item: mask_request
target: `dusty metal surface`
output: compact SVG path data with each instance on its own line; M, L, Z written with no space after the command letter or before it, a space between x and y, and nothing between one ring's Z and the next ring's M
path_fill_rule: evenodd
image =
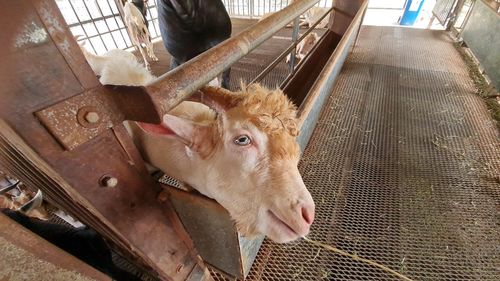
M327 102L300 165L304 180L316 202L316 217L309 237L383 264L415 280L497 280L500 275L500 226L499 222L500 186L498 179L500 164L500 136L481 98L476 95L474 85L461 58L444 32L386 27L363 27L357 44L347 61ZM304 241L289 245L278 245L265 240L247 280L398 280L385 272L316 247ZM224 280L220 276L214 275L216 280Z
M163 185L164 194L159 195L160 200L169 198L194 244L203 261L224 274L238 278L242 278L247 276L257 253L264 237L257 237L253 239L247 239L240 236L233 221L226 210L215 201L196 192L189 192L180 189L179 182L167 176L163 176L159 180Z
M500 44L500 14L491 9L487 4L482 1L477 1L474 6L469 19L462 33L462 36L467 45L478 59L485 70L487 75L493 80L493 83L497 89L500 89L500 56L498 52L498 47Z
M99 88L84 94L76 96L50 107L36 113L37 116L47 128L65 148L70 150L106 131L114 125L124 120L124 116L113 102L111 98L103 93Z

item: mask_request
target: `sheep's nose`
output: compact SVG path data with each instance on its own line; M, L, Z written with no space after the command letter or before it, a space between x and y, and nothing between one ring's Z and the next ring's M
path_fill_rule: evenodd
M304 204L303 206L302 204L301 210L302 216L304 220L307 224L311 225L314 219L315 209L314 205L308 205Z

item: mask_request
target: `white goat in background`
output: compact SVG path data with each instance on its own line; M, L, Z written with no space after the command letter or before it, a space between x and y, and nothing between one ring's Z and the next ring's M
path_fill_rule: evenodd
M132 42L140 52L143 58L145 64L148 69L151 67L147 59L147 55L154 61L158 61L158 59L155 55L153 50L153 46L150 35L147 25L145 17L141 11L136 7L132 0L128 0L124 5L123 9L124 15L125 24L128 30L131 37Z
M300 60L304 59L309 52L313 49L314 45L318 42L320 37L319 37L317 33L313 32L309 34L297 45L295 53L298 60ZM291 54L289 54L286 59L286 63L289 63L291 58Z
M100 56L92 54L84 48L85 42L81 42L80 45L83 53L92 69L99 77L99 81L104 85L124 85L128 86L145 85L154 80L157 76L152 75L142 64L138 62L135 55L127 51L119 49L110 50L110 51Z

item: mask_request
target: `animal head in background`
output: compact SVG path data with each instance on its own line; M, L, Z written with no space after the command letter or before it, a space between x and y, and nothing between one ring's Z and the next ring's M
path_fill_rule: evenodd
M317 33L313 32L312 32L306 36L299 44L297 48L297 58L300 60L304 59L308 53L312 50L315 44L319 41L319 37Z
M256 84L252 84L235 93L220 88L206 87L196 94L196 100L214 109L217 113L209 122L199 123L169 114L165 115L161 125L140 124L146 134L161 135L155 142L155 146L171 146L172 138L182 142L185 146L178 146L178 153L186 153L193 162L192 168L204 171L199 179L188 178L184 179L173 176L192 185L195 189L217 201L228 210L238 229L245 237L263 233L276 242L285 243L307 235L314 218L315 204L303 181L297 166L300 156L300 149L296 139L299 132L296 115L296 108L281 90L269 90ZM166 163L162 155L150 163L163 171L168 171L173 163Z

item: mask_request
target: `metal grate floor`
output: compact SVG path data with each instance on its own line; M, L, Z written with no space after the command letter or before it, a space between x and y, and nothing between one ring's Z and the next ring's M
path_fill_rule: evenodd
M445 32L439 31L364 26L361 31L359 41L346 62L336 84L334 91L326 103L317 126L300 164L304 180L317 204L316 217L310 238L378 262L400 272L414 280L500 280L500 147L499 134L482 100L475 93L474 85L468 74L468 70ZM279 245L265 240L247 280L398 280L391 275L380 270L332 253L303 241L289 245ZM214 280L224 280L221 276L214 274Z

